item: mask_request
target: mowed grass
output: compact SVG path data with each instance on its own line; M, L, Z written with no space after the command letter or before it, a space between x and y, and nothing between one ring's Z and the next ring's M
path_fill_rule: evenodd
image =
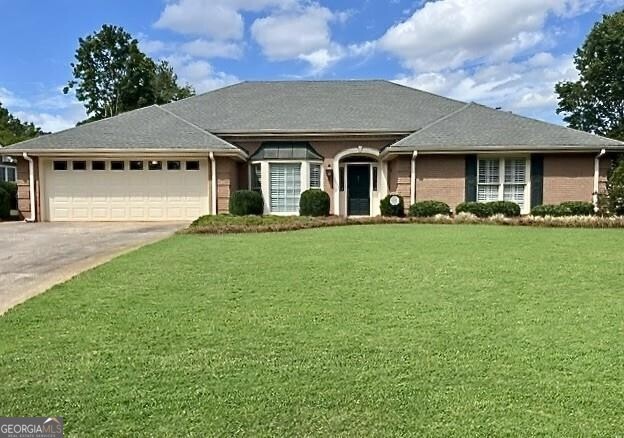
M64 415L68 436L505 436L621 436L624 432L624 236L619 230L547 229L483 226L383 225L310 230L289 233L215 236L177 236L124 256L57 287L0 317L0 416Z

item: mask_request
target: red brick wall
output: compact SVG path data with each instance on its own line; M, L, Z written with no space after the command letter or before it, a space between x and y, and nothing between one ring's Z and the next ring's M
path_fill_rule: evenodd
M460 203L464 202L465 194L465 157L462 155L421 155L416 158L416 200L420 201L433 200L445 202L453 209Z
M411 194L411 155L406 155L404 156L400 156L388 163L388 175L389 193L395 193L400 195L404 198L405 208L409 207Z
M595 154L560 154L556 155L544 155L544 176L543 187L544 193L543 200L544 204L555 204L567 201L592 201L594 177L594 162ZM606 177L606 170L604 170Z
M231 194L238 190L238 164L235 160L228 158L222 158L216 157L217 199L217 210L218 214L224 214L229 212L229 201Z
M29 163L28 161L23 158L18 158L17 163L17 180L18 190L17 194L18 210L19 214L22 219L30 218L31 214L30 199ZM34 166L35 192L36 204L36 220L41 220L40 188L38 162L38 158L33 156Z

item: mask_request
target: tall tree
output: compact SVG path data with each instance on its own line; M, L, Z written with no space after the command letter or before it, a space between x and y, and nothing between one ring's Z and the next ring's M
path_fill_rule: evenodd
M3 107L0 101L0 145L5 146L29 139L37 136L43 134L40 128L31 123L23 122L9 113L7 109Z
M139 49L137 40L121 27L104 25L100 31L79 40L79 45L75 55L76 62L72 64L74 79L70 80L64 90L67 94L71 88L75 88L78 100L83 102L90 117L88 121L97 120L117 115L123 112L154 104L161 104L194 94L194 90L188 86L180 87L177 83L177 78L169 64L163 61L157 64Z
M178 78L174 71L172 66L165 61L160 61L156 66L153 79L153 87L155 94L155 103L160 105L185 98L193 96L195 93L194 89L188 85L180 87L177 83Z
M564 119L571 127L624 141L624 11L611 15L605 15L602 21L595 25L581 48L577 50L574 61L579 74L579 80L574 82L567 81L558 83L555 88L560 98L557 113L565 115Z

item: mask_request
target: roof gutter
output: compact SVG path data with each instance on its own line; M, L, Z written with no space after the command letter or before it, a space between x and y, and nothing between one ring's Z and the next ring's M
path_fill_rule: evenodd
M506 146L482 148L460 149L427 149L423 150L421 145L418 150L420 155L455 155L478 154L488 155L489 154L497 155L506 154L522 154L545 153L591 153L596 151L596 146L578 147L567 147L535 148L532 149L524 147ZM416 147L393 148L391 145L383 151L381 155L385 157L390 155L395 156L412 154ZM606 151L623 151L622 147L608 147Z
M23 158L29 162L29 186L30 208L30 218L25 218L26 222L36 222L36 211L35 192L34 169L34 162L32 158L28 156L26 152L23 153Z
M248 159L248 154L241 149L221 150L193 149L184 149L180 148L164 149L100 149L24 149L14 148L10 149L6 148L6 154L15 156L19 154L26 153L32 156L46 156L50 157L63 156L85 156L83 157L110 155L129 156L147 155L154 156L206 156L207 153L213 153L218 156L233 157L244 159Z
M209 154L211 165L211 206L210 210L212 215L217 215L217 188L216 165L216 161L213 151Z
M594 163L594 171L593 194L593 200L594 208L595 212L598 212L599 206L599 190L600 164L600 160L606 153L606 149L602 149L595 158Z
M411 162L411 173L410 196L410 206L414 204L416 199L416 160L418 155L418 151L414 150L412 155Z

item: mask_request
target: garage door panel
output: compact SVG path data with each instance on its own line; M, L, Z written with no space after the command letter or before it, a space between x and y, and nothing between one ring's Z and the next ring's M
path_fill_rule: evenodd
M145 208L135 207L130 207L129 216L131 220L140 220L145 218L146 216L146 210Z
M191 220L208 213L209 206L208 193L208 160L203 160L200 164L201 171L89 171L53 171L51 161L45 163L44 184L48 219L52 221L144 221Z
M122 220L128 217L127 213L126 208L111 208L111 219L114 220Z

